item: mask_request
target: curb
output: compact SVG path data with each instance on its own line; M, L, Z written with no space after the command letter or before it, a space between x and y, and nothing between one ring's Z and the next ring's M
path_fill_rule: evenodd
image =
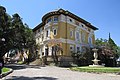
M13 69L10 69L10 71L3 73L0 75L1 76L0 79L8 75L13 72Z

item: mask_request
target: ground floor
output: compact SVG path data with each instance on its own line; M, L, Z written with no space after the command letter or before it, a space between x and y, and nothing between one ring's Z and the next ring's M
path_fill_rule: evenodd
M63 39L49 39L51 40L46 40L41 43L43 44L40 44L40 48L38 50L38 54L40 54L40 57L45 56L51 56L55 53L60 56L71 56L73 52L74 53L81 53L86 51L85 47L93 47L93 45L91 44L81 43L78 41L69 40Z
M10 64L12 65L7 65L7 67L9 67L13 69L14 70L13 73L12 73L9 75L5 77L6 78L2 80L119 80L120 78L120 76L115 74L105 74L107 73L100 74L92 73L80 72L72 71L68 68L64 68L52 66L41 67L39 66L32 66L22 65Z

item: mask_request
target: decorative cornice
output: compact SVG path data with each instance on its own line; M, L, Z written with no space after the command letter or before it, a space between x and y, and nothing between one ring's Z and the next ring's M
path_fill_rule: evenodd
M42 17L42 23L41 23L32 30L34 31L41 27L45 24L46 19L50 17L51 16L63 14L67 16L69 16L83 23L90 28L94 29L92 30L97 30L99 29L94 26L90 24L90 23L83 19L70 12L66 10L66 11L62 9L58 9L60 10L50 12L46 14Z

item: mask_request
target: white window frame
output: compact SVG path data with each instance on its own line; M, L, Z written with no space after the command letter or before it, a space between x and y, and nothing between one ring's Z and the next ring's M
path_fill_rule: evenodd
M73 35L73 30L70 30L70 36L72 39Z
M89 36L88 39L88 43L91 44L92 44L92 36Z
M84 32L82 32L81 37L82 43L85 43L86 38L85 40L86 36L86 33Z
M80 41L80 34L77 30L76 33L76 40Z
M57 28L54 28L53 31L53 35L56 36L57 34ZM56 29L56 34L54 34L54 32Z
M53 22L55 22L55 23L59 21L59 20L58 16L54 16L53 18ZM55 18L56 18L56 19L55 20Z
M46 37L48 37L49 33L48 29L47 31L46 29Z

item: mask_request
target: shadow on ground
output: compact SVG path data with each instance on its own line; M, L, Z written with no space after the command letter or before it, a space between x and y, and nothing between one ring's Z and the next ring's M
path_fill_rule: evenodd
M14 70L25 69L27 67L23 65L12 64L8 64L4 66L10 68Z
M41 66L28 65L24 64L23 65L15 64L14 64L6 64L5 67L10 68L14 70L18 70L27 68L31 68L42 69L40 68Z
M57 78L49 77L30 77L18 76L20 77L16 76L12 76L11 78L5 80L57 80Z

